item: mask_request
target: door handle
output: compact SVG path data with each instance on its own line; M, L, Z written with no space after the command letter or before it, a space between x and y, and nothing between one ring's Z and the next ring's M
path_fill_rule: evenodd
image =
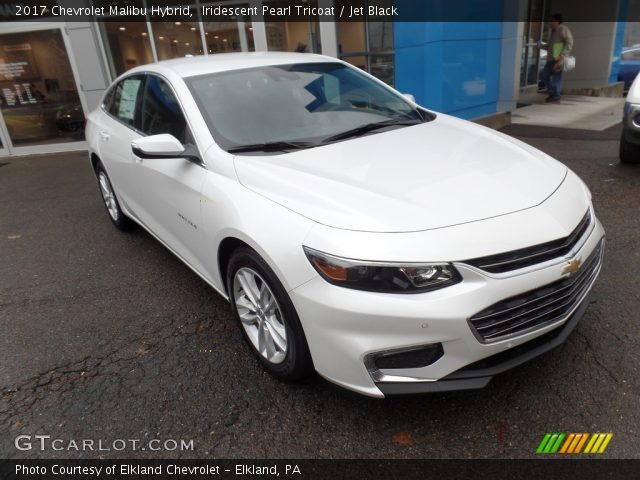
M110 135L107 132L101 131L100 130L99 134L102 140L104 141L108 141L110 139Z

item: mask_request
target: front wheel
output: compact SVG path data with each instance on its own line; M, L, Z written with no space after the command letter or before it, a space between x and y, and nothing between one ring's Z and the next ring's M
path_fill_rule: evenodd
M298 380L310 375L314 369L304 333L295 309L286 291L272 270L256 252L248 248L239 248L231 257L227 273L227 283L232 307L244 337L264 367L275 376L287 380Z

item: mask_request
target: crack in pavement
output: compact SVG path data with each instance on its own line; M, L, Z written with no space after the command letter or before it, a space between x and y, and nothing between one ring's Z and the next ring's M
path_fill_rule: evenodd
M190 313L190 317L196 317L189 322L177 324L174 317L153 320L154 324L165 319L162 324L117 348L112 349L103 355L91 355L55 367L35 375L21 383L0 389L0 426L11 428L12 422L22 415L29 414L36 404L48 395L67 393L81 383L90 381L95 378L111 376L126 382L126 375L134 369L146 369L140 360L157 352L169 343L169 339L187 339L212 328L210 315Z

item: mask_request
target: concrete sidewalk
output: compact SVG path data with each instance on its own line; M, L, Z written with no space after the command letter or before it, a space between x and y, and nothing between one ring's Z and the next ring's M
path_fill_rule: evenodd
M512 112L512 123L518 125L528 125L598 131L603 131L621 122L625 98L613 98L567 95L563 96L561 102L548 104L543 102L547 94L537 94L527 98L527 102L532 104L517 109Z

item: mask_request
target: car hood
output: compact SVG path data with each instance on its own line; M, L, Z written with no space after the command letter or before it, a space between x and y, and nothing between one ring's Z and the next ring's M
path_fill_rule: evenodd
M539 205L553 193L563 181L567 171L566 167L545 154L511 137L471 123L441 114L433 121L314 148L279 155L257 156L236 156L234 160L239 181L249 189L319 223L341 229L376 232L403 232L433 229L495 217Z

